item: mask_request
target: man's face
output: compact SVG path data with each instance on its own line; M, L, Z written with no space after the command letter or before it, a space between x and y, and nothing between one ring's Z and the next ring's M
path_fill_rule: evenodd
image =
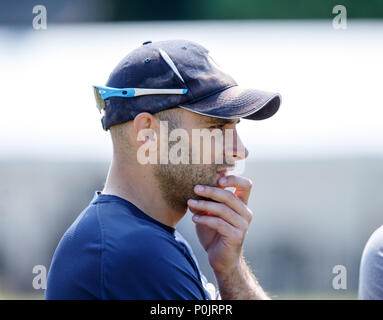
M181 128L187 132L189 139L180 139L177 141L167 142L167 138L160 136L160 143L168 143L169 151L176 144L180 145L189 150L187 163L174 164L170 160L168 164L158 164L154 166L154 175L158 182L162 193L165 199L175 208L186 209L188 199L202 199L194 193L194 187L198 184L202 185L217 186L218 179L227 173L226 169L231 170L233 169L237 160L242 160L247 157L248 152L244 147L237 134L236 125L240 119L223 119L210 117L197 114L183 109L179 109L181 121L174 126L169 122L169 136L173 128ZM207 133L212 133L221 134L222 139L212 136L210 146L205 138L195 135L203 130ZM198 157L200 161L195 161ZM216 149L217 145L221 146ZM169 156L173 155L169 152Z

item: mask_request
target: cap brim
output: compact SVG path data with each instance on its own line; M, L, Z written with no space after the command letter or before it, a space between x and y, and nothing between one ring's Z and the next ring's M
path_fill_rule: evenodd
M273 93L252 89L246 89L238 86L234 86L207 97L191 104L183 104L179 107L204 115L214 117L230 119L239 118L254 120L261 120L266 119L274 115L278 110L281 103L281 96L277 93Z

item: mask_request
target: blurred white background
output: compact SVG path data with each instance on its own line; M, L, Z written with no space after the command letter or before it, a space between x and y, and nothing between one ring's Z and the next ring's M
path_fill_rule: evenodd
M0 61L3 115L0 119L1 156L7 157L16 155L65 159L97 159L104 160L110 158L110 146L108 134L102 130L91 87L94 83L104 85L110 72L127 53L147 40L189 39L200 43L209 49L211 54L221 67L234 77L241 86L281 92L282 96L282 107L276 116L268 121L255 123L245 120L241 126L243 139L249 148L252 157L263 158L273 158L352 155L368 155L381 156L383 152L383 108L381 98L383 42L383 22L364 22L351 20L347 30L334 30L330 21L305 22L176 22L67 25L52 25L46 31L0 29Z

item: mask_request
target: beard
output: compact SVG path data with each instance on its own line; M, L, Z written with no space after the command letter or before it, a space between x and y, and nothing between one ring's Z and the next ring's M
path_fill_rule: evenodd
M194 193L194 187L198 184L212 186L217 186L217 181L219 177L216 171L223 166L222 165L212 164L160 164L155 166L154 170L154 174L159 184L160 191L164 199L174 208L180 211L186 210L187 206L187 200L192 199L198 200L203 199L211 201L214 200L201 197Z
M217 172L220 169L233 166L233 164L227 163L224 157L220 164L215 163L215 159L213 154L203 154L203 150L199 149L200 153L197 153L196 158L201 160L198 164L193 163L193 145L190 146L187 141L183 142L178 141L167 142L169 151L177 143L184 150L189 149L188 154L182 154L179 149L177 154L182 159L187 158L187 164L181 162L177 164L169 163L165 164L158 162L154 165L153 172L154 176L157 181L162 196L170 206L178 211L183 212L187 209L187 201L190 199L215 201L198 195L194 192L195 185L204 185L216 187L220 176ZM204 164L205 156L211 159L211 164ZM174 124L169 124L169 131L179 127ZM213 139L215 149L215 139ZM201 153L203 156L201 159Z

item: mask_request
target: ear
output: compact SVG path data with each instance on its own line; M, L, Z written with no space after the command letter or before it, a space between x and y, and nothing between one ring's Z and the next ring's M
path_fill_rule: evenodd
M156 121L155 117L151 114L147 112L143 112L143 113L138 114L133 121L133 129L136 143L140 144L141 145L145 143L148 139L154 139L156 123ZM141 131L141 138L143 133L144 136L146 136L145 140L139 139L137 138L140 137L140 133Z

